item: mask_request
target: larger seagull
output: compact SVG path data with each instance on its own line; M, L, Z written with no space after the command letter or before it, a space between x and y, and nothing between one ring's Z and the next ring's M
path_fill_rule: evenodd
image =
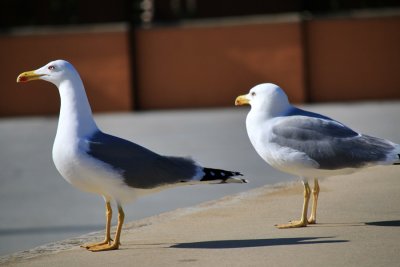
M26 82L39 79L50 82L57 86L61 99L61 106L57 132L52 151L54 164L61 175L70 183L81 190L98 194L104 197L106 205L106 232L104 242L84 245L89 251L101 251L118 249L120 244L120 236L124 219L122 204L133 200L140 190L149 190L167 186L181 185L185 183L206 182L218 180L222 182L243 183L248 181L233 177L242 175L238 172L215 169L205 168L189 158L162 156L132 142L101 132L93 119L92 113L81 78L73 66L65 60L56 60L36 70L22 73L17 77L17 82ZM114 240L111 239L110 232L112 212L111 205L112 200L116 201L118 209L118 224Z
M268 163L279 170L301 177L304 185L304 199L302 213L300 220L284 224L277 225L278 228L294 228L316 223L316 215L318 198L320 190L317 178L342 174L349 174L365 167L377 165L385 165L400 164L400 145L387 140L358 133L339 122L328 117L296 108L290 104L286 95L280 87L274 84L268 83L254 86L248 94L237 97L235 103L237 105L251 104L251 109L247 116L246 125L248 136L257 153ZM308 219L307 214L311 190L308 179L314 179L314 187L312 191L313 199L311 215Z

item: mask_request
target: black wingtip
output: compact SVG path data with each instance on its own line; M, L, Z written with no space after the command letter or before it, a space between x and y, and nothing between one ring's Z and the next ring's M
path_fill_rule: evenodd
M396 162L394 163L392 164L394 165L400 165L400 162ZM400 159L400 154L397 154L399 161Z
M202 177L201 181L207 181L222 180L222 183L245 183L249 182L246 179L234 178L236 176L243 176L243 174L239 172L233 171L228 171L219 169L205 168L203 170L204 174L203 179Z

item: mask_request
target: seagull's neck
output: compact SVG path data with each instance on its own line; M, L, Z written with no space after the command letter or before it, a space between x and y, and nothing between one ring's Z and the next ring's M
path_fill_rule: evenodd
M61 100L61 104L59 120L57 132L57 136L80 137L91 135L98 129L93 117L89 102L82 82L80 78L75 79L66 79L61 82L58 87Z
M270 103L263 105L260 107L252 107L249 114L254 117L258 119L263 121L271 119L277 117L285 115L285 114L294 107L287 102L275 102L271 101Z

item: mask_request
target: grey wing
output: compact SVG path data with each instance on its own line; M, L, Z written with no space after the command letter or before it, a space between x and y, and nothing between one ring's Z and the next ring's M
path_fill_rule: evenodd
M337 121L321 118L302 116L291 116L283 119L272 127L273 136L271 141L281 146L288 147L304 153L319 164L319 168L330 170L345 168L356 168L373 163L384 161L389 153L394 149L392 143L386 140L357 133Z
M187 158L173 157L168 157L160 155L132 142L110 135L100 132L98 132L87 139L88 149L87 153L97 159L107 164L121 173L126 184L132 187L146 189L152 188L163 185L177 183L184 181L189 181L196 173L198 167L193 160Z

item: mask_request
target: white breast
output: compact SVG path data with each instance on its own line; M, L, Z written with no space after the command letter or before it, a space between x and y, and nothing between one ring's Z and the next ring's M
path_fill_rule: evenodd
M129 187L124 183L123 178L118 171L113 169L108 165L92 157L86 153L87 149L87 144L83 141L73 141L67 142L63 138L61 143L57 137L53 146L53 160L57 169L63 178L75 187L83 191L99 194L109 199L115 199L121 202L128 202L134 199L136 195L133 188Z

